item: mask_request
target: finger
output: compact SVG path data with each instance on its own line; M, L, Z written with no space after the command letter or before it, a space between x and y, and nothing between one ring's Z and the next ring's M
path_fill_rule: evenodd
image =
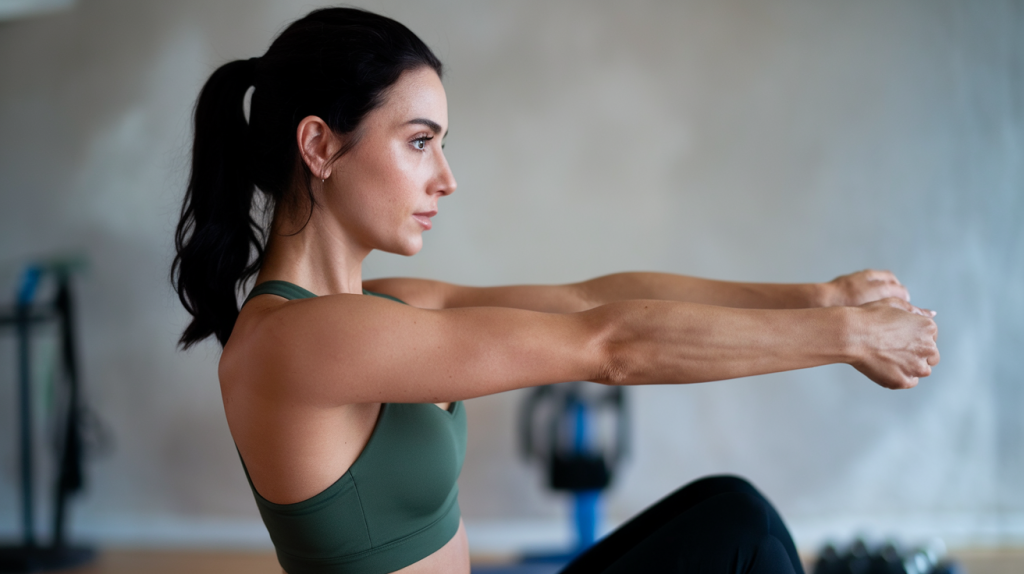
M914 312L918 314L924 315L923 311L912 305L908 301L895 297L888 297L880 300L881 302L892 307L910 312Z
M910 295L908 290L903 286L896 283L891 285L890 285L887 291L891 296L899 298L904 300L908 302L910 301Z
M885 270L879 270L869 269L864 272L866 277L870 280L890 282L899 284L899 282L891 271Z
M916 309L916 312L921 312L918 314L922 314L928 318L932 318L936 316L937 312L933 310L921 307L914 306L914 309Z
M922 316L930 319L935 316L935 312L931 310L914 306L913 305L909 305L911 308L911 312Z

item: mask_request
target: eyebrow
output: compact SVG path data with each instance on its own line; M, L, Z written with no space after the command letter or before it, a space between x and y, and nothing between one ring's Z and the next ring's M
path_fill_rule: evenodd
M431 120L424 118L416 118L407 122L407 124L416 124L423 125L427 127L436 134L441 134L441 126L437 123ZM447 136L447 132L445 132L443 138Z

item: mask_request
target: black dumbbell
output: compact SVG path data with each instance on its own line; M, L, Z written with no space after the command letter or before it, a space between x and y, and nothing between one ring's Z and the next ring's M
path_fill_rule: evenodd
M872 550L862 539L857 539L843 551L839 551L834 545L828 544L821 550L813 571L814 574L962 574L962 570L953 562L940 560L943 550L934 546L917 548L909 552L902 552L892 541Z

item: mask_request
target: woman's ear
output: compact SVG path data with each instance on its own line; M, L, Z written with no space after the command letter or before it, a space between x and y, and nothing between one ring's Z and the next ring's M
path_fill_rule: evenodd
M322 119L316 116L306 116L298 125L296 134L299 152L305 164L317 179L327 179L331 173L330 161L341 148L342 142Z

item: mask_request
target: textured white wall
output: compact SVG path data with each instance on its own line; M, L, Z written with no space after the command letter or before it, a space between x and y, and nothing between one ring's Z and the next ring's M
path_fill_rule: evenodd
M811 281L866 267L892 268L911 290L916 303L939 310L943 364L917 390L885 393L844 366L691 387L631 389L636 447L609 499L610 518L620 521L684 482L707 473L736 472L751 478L777 503L804 545L859 530L908 537L940 535L957 544L1024 543L1024 389L1017 365L1024 343L1024 13L1021 2L837 1L543 2L395 1L360 4L400 19L421 35L446 63L451 125L447 154L461 186L445 202L420 256L372 255L364 276L416 275L477 284L570 281L618 270L649 269L742 280ZM63 14L0 24L0 288L12 292L19 264L50 252L86 253L92 268L80 282L83 363L89 398L116 438L116 450L89 465L90 490L71 510L77 535L118 543L261 544L266 541L223 420L215 371L218 349L212 344L183 355L173 345L186 319L167 282L173 231L188 165L189 112L202 81L222 62L262 54L275 32L314 5L279 1L166 2L93 0ZM565 517L563 500L541 491L539 474L517 459L512 430L520 393L470 401L470 445L461 484L463 513L480 548L498 549L555 528ZM6 335L0 349L0 534L16 530L13 346Z

